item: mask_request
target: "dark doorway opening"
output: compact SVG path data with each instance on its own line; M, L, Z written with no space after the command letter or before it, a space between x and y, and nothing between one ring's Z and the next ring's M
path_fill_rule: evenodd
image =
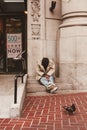
M2 15L0 18L0 73L18 73L24 71L26 74L27 70L27 63L26 65L27 61L27 45L26 41L27 42L26 38L27 36L26 32L27 28L26 21L26 15L22 14L17 14L19 15L15 14L13 14L8 15Z

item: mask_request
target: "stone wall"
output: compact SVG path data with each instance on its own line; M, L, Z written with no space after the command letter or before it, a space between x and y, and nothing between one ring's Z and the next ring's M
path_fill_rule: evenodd
M29 84L36 83L35 79L36 71L36 67L37 61L45 56L54 60L56 64L56 77L59 77L58 78L57 82L60 83L60 88L63 89L87 89L87 51L86 53L87 47L87 9L86 4L87 6L87 0L55 0L56 4L54 11L50 11L51 3L52 5L52 0L28 0L28 28L27 32L28 34L28 38L27 42L28 46L27 56L28 60L28 77L29 75L28 82Z

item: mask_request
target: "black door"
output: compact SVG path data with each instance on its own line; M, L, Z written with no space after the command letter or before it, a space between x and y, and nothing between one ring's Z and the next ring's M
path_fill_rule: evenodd
M5 42L4 30L3 29L4 27L3 20L4 19L0 18L0 73L6 72L5 71L5 67L6 55Z
M27 63L26 58L27 60L26 55L26 29L25 22L26 22L24 18L25 17L13 16L6 16L8 17L1 18L0 22L2 23L1 27L2 25L1 31L2 29L0 36L1 34L0 43L0 71L2 73L19 73L24 71L25 73L26 71L26 61Z

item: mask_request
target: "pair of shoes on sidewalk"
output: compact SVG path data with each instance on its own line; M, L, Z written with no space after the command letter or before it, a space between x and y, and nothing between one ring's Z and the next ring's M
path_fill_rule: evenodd
M55 84L52 84L48 86L47 89L50 93L53 93L58 90L58 87L55 86Z

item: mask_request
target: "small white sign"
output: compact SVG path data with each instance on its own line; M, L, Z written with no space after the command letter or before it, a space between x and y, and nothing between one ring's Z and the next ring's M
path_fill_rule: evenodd
M18 55L20 56L17 58L21 58L21 55L18 54L21 54L22 52L22 34L20 33L16 33L18 34L7 34L7 58L16 58Z

